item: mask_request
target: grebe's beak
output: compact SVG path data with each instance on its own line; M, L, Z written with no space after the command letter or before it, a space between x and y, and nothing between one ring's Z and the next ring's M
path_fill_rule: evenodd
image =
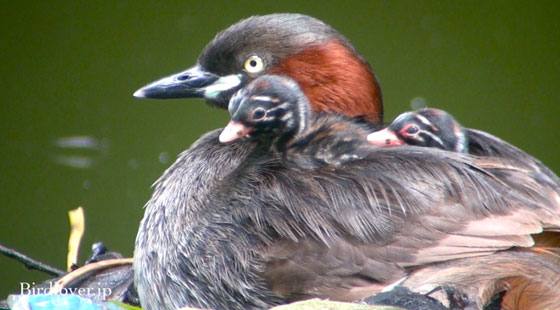
M394 131L393 131L386 128L372 133L367 136L367 141L372 144L378 146L394 146L403 145L406 143L396 135Z
M241 75L237 74L225 76L219 76L202 69L198 64L186 70L171 75L153 82L137 90L133 95L134 97L141 98L170 99L177 98L204 98L210 101L216 101L226 94L230 95L242 86L243 81Z
M249 127L239 122L230 121L226 127L223 130L219 137L219 141L222 143L227 143L244 137L248 135L253 129L252 127Z

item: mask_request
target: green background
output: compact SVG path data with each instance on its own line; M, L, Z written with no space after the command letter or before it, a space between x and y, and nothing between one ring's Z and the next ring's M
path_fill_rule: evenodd
M337 2L193 1L158 2L138 1L104 1L28 2L12 1L3 5L0 33L0 89L0 242L64 269L69 228L66 212L80 205L86 208L86 229L81 258L85 259L93 242L102 240L112 249L131 257L137 227L143 213L142 207L151 194L150 186L172 162L176 156L203 133L224 125L228 118L227 112L209 108L200 100L139 100L132 97L134 91L148 82L193 65L201 49L220 30L244 17L275 12L298 12L312 15L327 22L347 36L370 62L378 76L383 89L387 121L411 107L412 98L421 97L431 106L449 110L463 125L488 131L518 146L540 159L555 171L560 172L558 118L560 114L560 2L554 1L438 1L434 2L406 1ZM37 272L28 271L20 264L0 256L0 297L19 289L19 282L38 282L47 278ZM77 150L64 146L62 138L77 136L91 144Z

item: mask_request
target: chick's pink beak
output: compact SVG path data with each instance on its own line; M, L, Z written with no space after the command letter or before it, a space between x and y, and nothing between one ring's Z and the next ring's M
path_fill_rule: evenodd
M252 131L252 127L248 127L243 124L239 122L230 121L220 134L219 139L220 143L225 143L233 141L239 139L248 135Z
M371 133L367 137L368 142L374 145L379 146L396 146L405 144L405 142L397 137L397 135L391 130L385 128L385 129Z

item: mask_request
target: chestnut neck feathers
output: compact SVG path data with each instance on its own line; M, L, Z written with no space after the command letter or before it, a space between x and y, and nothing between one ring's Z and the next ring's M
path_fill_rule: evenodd
M277 74L289 76L298 83L307 97L310 101L315 112L321 112L334 113L354 118L360 118L375 125L381 124L383 120L383 108L380 87L368 64L352 52L347 46L336 40L332 40L322 45L311 46L299 53L285 59L269 70L268 74Z

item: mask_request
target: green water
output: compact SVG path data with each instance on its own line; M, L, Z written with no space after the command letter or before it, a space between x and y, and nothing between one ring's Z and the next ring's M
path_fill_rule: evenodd
M133 99L132 93L147 82L188 67L195 62L198 53L216 32L244 17L275 12L301 12L320 18L344 33L371 63L383 86L387 120L410 108L412 98L421 97L431 106L448 110L466 126L482 129L502 137L537 157L554 170L560 172L559 146L560 86L560 2L476 1L431 2L409 1L335 2L331 1L270 3L262 1L228 2L69 1L54 4L43 1L23 3L13 1L3 5L4 12L0 22L0 88L0 205L1 209L0 242L64 269L69 228L66 212L82 204L86 211L86 231L81 259L88 255L90 244L101 239L111 248L130 256L143 205L151 194L150 186L182 150L186 149L200 134L227 123L227 112L209 108L199 100L154 101ZM47 278L0 255L0 298L19 288L19 282L37 282Z

